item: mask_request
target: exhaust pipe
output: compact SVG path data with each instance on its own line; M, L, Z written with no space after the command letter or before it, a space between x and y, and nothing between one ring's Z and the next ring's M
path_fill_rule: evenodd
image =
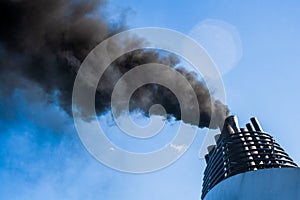
M255 130L254 126L250 123L247 123L246 126L249 131L255 131Z
M226 136L232 134L237 133L235 132L240 132L240 128L238 122L237 116L232 115L232 116L227 117L224 122L224 125L221 129L220 127L222 135Z
M256 117L252 117L251 119L250 117L250 120L252 123L256 131L261 132L263 132L263 130L259 122Z
M225 124L229 124L232 128L234 131L235 132L240 132L240 128L238 123L238 119L237 116L233 115L234 116L230 116L226 118L225 123Z

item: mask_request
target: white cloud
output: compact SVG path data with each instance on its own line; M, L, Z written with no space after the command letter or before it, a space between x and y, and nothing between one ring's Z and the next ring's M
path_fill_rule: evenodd
M187 145L180 145L170 144L171 147L178 151L178 153L184 152L188 147Z

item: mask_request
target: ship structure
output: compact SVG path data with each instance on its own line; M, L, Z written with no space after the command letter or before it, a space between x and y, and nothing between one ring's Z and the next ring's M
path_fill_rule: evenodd
M300 175L298 167L289 156L270 134L264 132L260 124L256 118L251 118L249 123L246 124L245 128L239 128L237 116L227 116L220 134L215 136L216 144L208 147L208 154L204 155L207 165L204 174L201 199L207 200L220 199L277 199L270 196L265 197L264 195L277 195L275 181L279 181L282 189L282 184L290 184L292 180L285 180L288 176L300 185ZM300 192L295 191L298 194L293 194L293 199L300 199ZM286 191L290 195L294 191ZM291 190L292 186L286 189ZM294 198L299 194L299 198ZM271 186L271 190L267 189ZM279 168L284 169L279 171ZM290 171L293 170L297 169L297 171Z

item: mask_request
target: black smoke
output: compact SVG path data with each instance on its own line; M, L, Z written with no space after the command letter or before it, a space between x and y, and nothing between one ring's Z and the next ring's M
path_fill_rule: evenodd
M57 92L60 105L67 113L71 113L71 99L72 89L78 68L89 52L98 44L105 39L126 29L126 24L111 22L105 13L107 2L103 0L0 0L0 66L2 83L9 88L21 87L15 84L21 79L27 79L40 85L49 94ZM96 98L96 107L99 114L109 110L113 86L120 77L129 70L138 65L149 63L161 63L173 67L186 77L195 91L199 103L200 117L199 127L208 127L212 116L222 121L228 113L228 108L219 101L211 97L207 88L194 73L189 72L184 68L179 66L180 61L176 56L163 52L148 50L136 50L117 59L106 71L100 81ZM148 84L138 89L131 98L130 106L132 110L139 110L147 114L150 106L157 103L164 106L168 114L180 120L180 107L175 95L167 88L153 84ZM123 44L114 44L114 49L122 46L145 42L139 38L132 38ZM211 124L211 128L217 128L218 124ZM165 77L170 80L173 77Z

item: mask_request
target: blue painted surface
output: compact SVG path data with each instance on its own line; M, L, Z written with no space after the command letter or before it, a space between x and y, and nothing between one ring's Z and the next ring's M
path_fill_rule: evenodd
M300 199L300 168L274 168L272 169L266 169L248 172L236 175L225 180L216 185L212 190L208 192L204 200L269 200L295 200Z

